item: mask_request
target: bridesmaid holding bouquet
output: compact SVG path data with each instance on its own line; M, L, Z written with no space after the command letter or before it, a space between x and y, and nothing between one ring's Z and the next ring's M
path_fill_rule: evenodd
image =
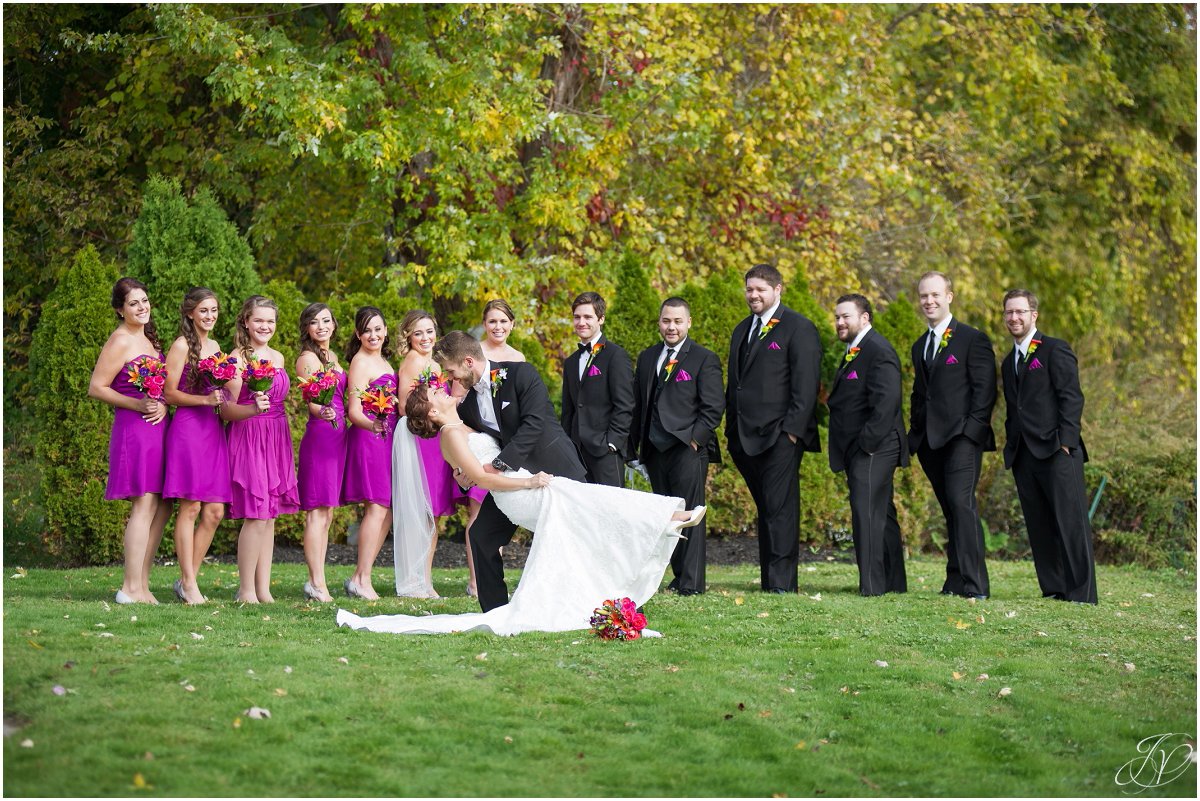
M342 500L346 504L364 503L365 509L359 528L357 565L353 576L343 582L347 596L373 600L379 598L372 585L371 575L373 566L391 525L391 503L392 497L391 464L392 440L396 423L396 377L388 360L392 354L386 325L380 310L372 306L359 308L355 318L355 333L347 348L347 415L352 425L347 436L347 454Z
M198 588L197 574L225 511L224 506L232 500L228 443L218 409L224 399L222 367L232 373L235 369L216 342L210 338L219 316L219 301L210 289L199 287L188 290L181 304L180 334L168 352L165 397L176 408L167 436L167 458L163 498L179 500L174 533L176 551L181 577L174 585L175 595L186 604L200 604L206 600Z
M144 283L126 276L114 285L110 302L120 322L103 347L88 385L88 395L116 408L109 446L109 474L105 494L106 500L131 499L132 507L124 532L124 575L121 589L116 592L116 603L159 603L149 590L149 573L171 506L162 502L167 405L162 396L167 375Z
M309 415L299 452L299 492L301 509L306 512L304 535L304 552L309 574L303 589L306 598L321 602L331 602L333 598L328 591L324 572L329 532L335 508L340 505L347 450L347 424L345 410L346 373L341 367L331 344L338 325L329 307L323 303L311 303L301 313L299 321L301 352L296 363L296 374L301 383L313 382L313 393L319 398L318 386L334 377L328 403L307 402Z
M274 541L274 522L279 515L295 513L300 507L290 431L284 408L284 401L290 386L282 354L268 346L276 328L278 310L273 300L255 294L245 301L237 319L234 347L243 367L229 385L231 399L222 404L222 416L229 421L229 460L232 485L231 518L244 520L238 539L238 564L240 584L236 600L245 603L270 603L274 600L269 589Z

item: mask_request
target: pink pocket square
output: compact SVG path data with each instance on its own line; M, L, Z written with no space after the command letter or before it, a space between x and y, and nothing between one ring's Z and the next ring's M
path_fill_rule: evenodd
M857 380L859 377L856 371L852 371L846 375L846 380Z
M951 355L947 358L946 363L947 365L956 364L960 363L957 360L954 355Z
M773 341L769 344L768 349L773 350L781 350L780 346L775 342Z
M682 382L689 381L693 380L691 375L685 371L681 371L676 374L675 382Z
M1044 368L1042 364L1036 357L1029 364L1029 371L1040 369Z
M587 375L592 377L601 375L601 372L597 366L593 365L589 368Z

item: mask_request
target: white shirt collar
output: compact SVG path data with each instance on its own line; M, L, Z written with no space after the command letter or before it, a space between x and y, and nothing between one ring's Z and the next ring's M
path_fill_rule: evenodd
M484 363L484 369L481 378L476 384L476 386L480 386L484 388L490 387L491 381L491 372L490 361L485 357L483 361Z
M953 319L952 315L948 315L945 319L931 329L935 333L935 337L940 339L944 334L946 330L950 325Z
M662 355L665 356L667 349L674 350L677 355L687 341L687 337L686 336L674 345L667 344L664 340Z
M585 343L581 342L578 344L587 344L590 348L594 348L599 339L603 336L602 330L597 333L595 337Z
M858 346L867 333L871 330L871 326L868 322L859 332L851 343L849 344L848 349L851 349Z
M781 305L781 300L777 300L775 304L768 310L761 315L759 317L761 321L762 327L765 327L775 315Z
M1015 346L1019 356L1023 356L1027 353L1030 343L1037 333L1036 328L1031 328L1028 334L1019 342Z

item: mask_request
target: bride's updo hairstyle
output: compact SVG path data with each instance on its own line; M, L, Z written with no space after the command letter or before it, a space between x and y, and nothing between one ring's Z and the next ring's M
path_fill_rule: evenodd
M414 436L429 439L436 437L439 428L429 417L432 404L429 398L430 386L417 386L409 395L405 405L405 413L407 420L407 427Z

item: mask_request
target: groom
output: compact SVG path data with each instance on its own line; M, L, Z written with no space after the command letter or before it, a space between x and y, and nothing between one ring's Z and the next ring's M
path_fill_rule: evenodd
M468 391L459 408L459 413L464 422L473 429L493 435L500 441L501 453L485 470L495 472L524 468L533 473L542 471L580 481L585 481L586 472L576 449L559 424L546 388L535 368L527 363L507 362L490 363L483 355L480 343L465 332L452 331L436 342L431 356L444 373ZM512 539L516 526L500 511L489 493L469 531L480 605L485 612L509 602L500 549Z

